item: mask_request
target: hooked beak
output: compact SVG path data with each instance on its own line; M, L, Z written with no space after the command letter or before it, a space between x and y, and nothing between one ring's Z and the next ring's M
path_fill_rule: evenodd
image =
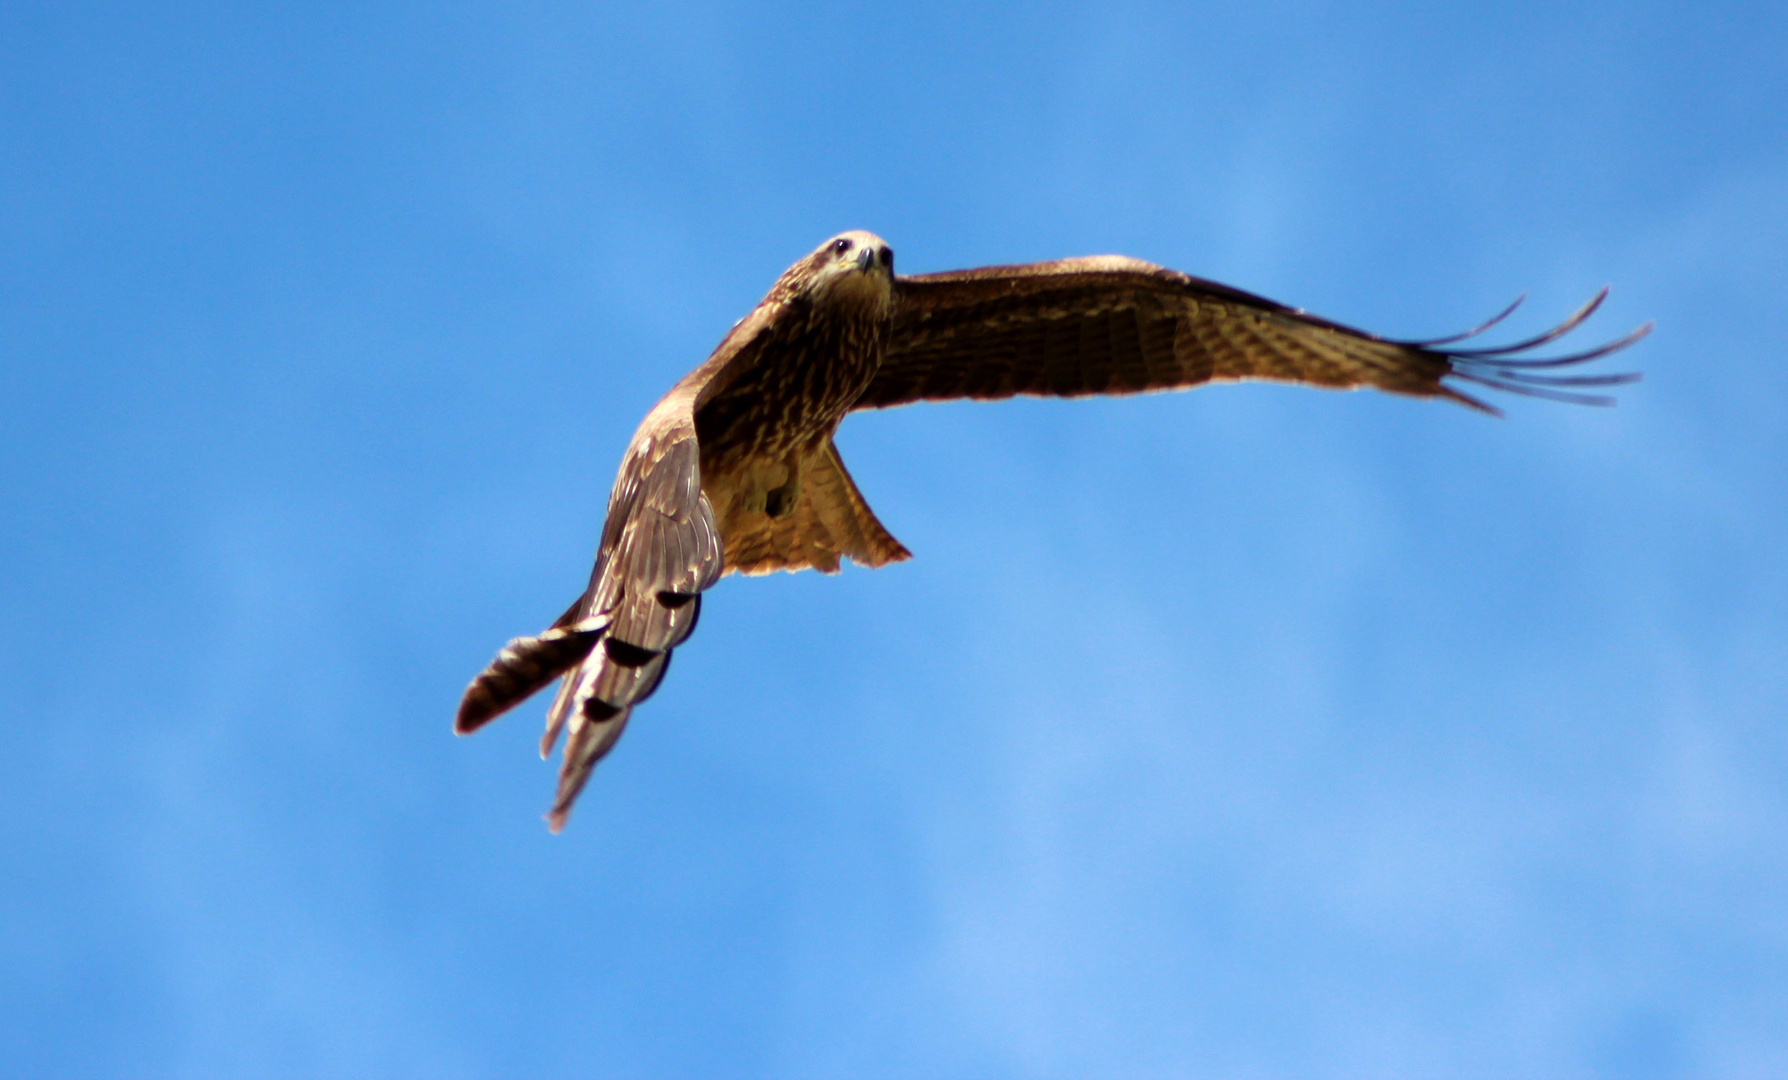
M856 259L857 270L868 273L874 268L876 256L874 247L866 245L860 249Z

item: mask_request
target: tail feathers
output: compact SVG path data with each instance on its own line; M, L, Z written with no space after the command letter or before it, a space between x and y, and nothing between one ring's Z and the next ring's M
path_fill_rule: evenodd
M797 497L793 512L779 518L741 504L734 508L726 541L726 567L747 574L760 574L778 570L796 571L811 567L826 573L837 573L843 557L870 569L910 558L910 552L887 532L856 487L833 444L829 440L822 448L800 459Z
M510 641L484 671L474 678L464 693L455 721L456 734L469 734L546 686L550 682L585 659L597 644L608 624L606 616L552 628L537 636L516 638Z
M828 440L824 452L810 472L816 514L833 534L843 539L842 551L860 566L874 568L911 558L911 553L889 533L872 511L856 486L833 443Z

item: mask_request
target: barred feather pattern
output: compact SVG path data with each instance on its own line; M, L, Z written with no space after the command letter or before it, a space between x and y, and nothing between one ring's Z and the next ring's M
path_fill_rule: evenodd
M607 620L599 648L592 648L580 664L566 675L547 719L540 752L547 757L562 730L568 733L558 787L548 821L555 833L564 827L573 804L596 765L620 737L634 706L655 692L669 664L672 649L693 633L700 614L700 593L712 585L723 569L723 550L712 506L702 490L699 452L693 436L660 441L646 425L624 459L605 525L604 542L587 595L591 617Z
M1454 348L1503 321L1516 305L1467 333L1422 342L1384 338L1233 288L1122 256L1096 256L1017 266L998 266L897 279L897 300L886 358L854 409L882 408L920 401L1005 398L1020 395L1071 397L1183 389L1210 382L1267 379L1338 389L1370 387L1411 396L1447 398L1493 414L1497 410L1449 385L1452 379L1511 393L1597 406L1613 403L1608 396L1583 392L1637 381L1636 373L1545 375L1531 369L1575 367L1621 350L1650 332L1650 323L1617 340L1568 355L1536 358L1529 352L1576 329L1606 299L1606 288L1563 322L1540 335L1496 348Z
M635 705L652 695L667 670L672 649L687 638L698 622L702 592L719 578L723 565L723 550L712 507L702 491L699 453L689 425L654 423L650 416L624 458L610 500L601 546L588 590L554 626L538 636L512 640L466 690L455 725L459 734L469 733L557 679L563 680L548 714L540 749L546 758L562 732L567 734L558 787L547 821L555 833L564 827L572 806L594 768L621 735Z
M568 626L556 626L536 636L513 638L472 682L464 693L455 721L455 732L461 735L469 734L534 694L584 659L595 646L607 628L607 619L601 616Z

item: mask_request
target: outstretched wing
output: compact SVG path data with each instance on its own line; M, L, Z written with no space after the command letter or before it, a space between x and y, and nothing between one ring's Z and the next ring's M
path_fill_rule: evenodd
M1118 394L1185 388L1212 381L1270 379L1337 388L1373 387L1405 395L1446 397L1491 412L1497 411L1446 384L1452 378L1510 392L1594 404L1611 400L1579 392L1634 381L1637 374L1549 375L1531 370L1580 364L1623 348L1649 331L1649 324L1611 344L1572 355L1536 360L1523 355L1577 327L1599 305L1607 290L1548 333L1493 350L1448 348L1498 323L1512 308L1467 334L1433 341L1395 341L1337 324L1254 295L1122 256L1097 256L1017 266L1000 266L897 279L894 324L886 360L855 408L880 408L927 400Z
M621 735L633 707L654 692L669 663L671 650L693 631L700 611L700 593L720 577L724 558L712 507L701 489L700 455L688 400L674 395L647 416L624 457L611 496L595 567L586 593L543 635L513 640L465 691L455 729L468 734L560 676L564 679L549 714L540 752L547 757L562 729L568 732L556 798L547 820L555 833L563 827L572 805L595 766Z

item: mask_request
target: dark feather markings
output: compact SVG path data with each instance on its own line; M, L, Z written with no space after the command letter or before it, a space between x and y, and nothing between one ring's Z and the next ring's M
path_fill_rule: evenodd
M601 545L588 589L549 630L538 636L512 640L467 689L456 718L456 732L470 733L557 678L564 680L550 710L541 743L541 757L549 755L561 732L570 727L557 795L548 819L556 830L562 827L579 790L623 730L633 705L649 697L662 681L672 650L694 630L701 612L700 593L720 577L724 558L713 512L701 489L699 456L689 418L662 435L652 431L650 417L624 459L612 491Z
M579 666L568 672L548 715L540 752L547 757L561 730L569 729L554 805L548 821L561 828L576 797L598 761L612 748L635 705L649 697L660 684L674 647L686 640L700 619L700 593L720 577L723 552L712 508L701 489L700 456L687 427L665 437L649 431L650 420L622 460L586 602L608 620L601 648L589 650Z
M611 719L620 713L623 707L613 705L596 698L591 698L584 701L581 712L589 721L598 723Z
M643 666L662 653L619 640L611 634L603 639L603 646L609 660L623 667L636 668Z

